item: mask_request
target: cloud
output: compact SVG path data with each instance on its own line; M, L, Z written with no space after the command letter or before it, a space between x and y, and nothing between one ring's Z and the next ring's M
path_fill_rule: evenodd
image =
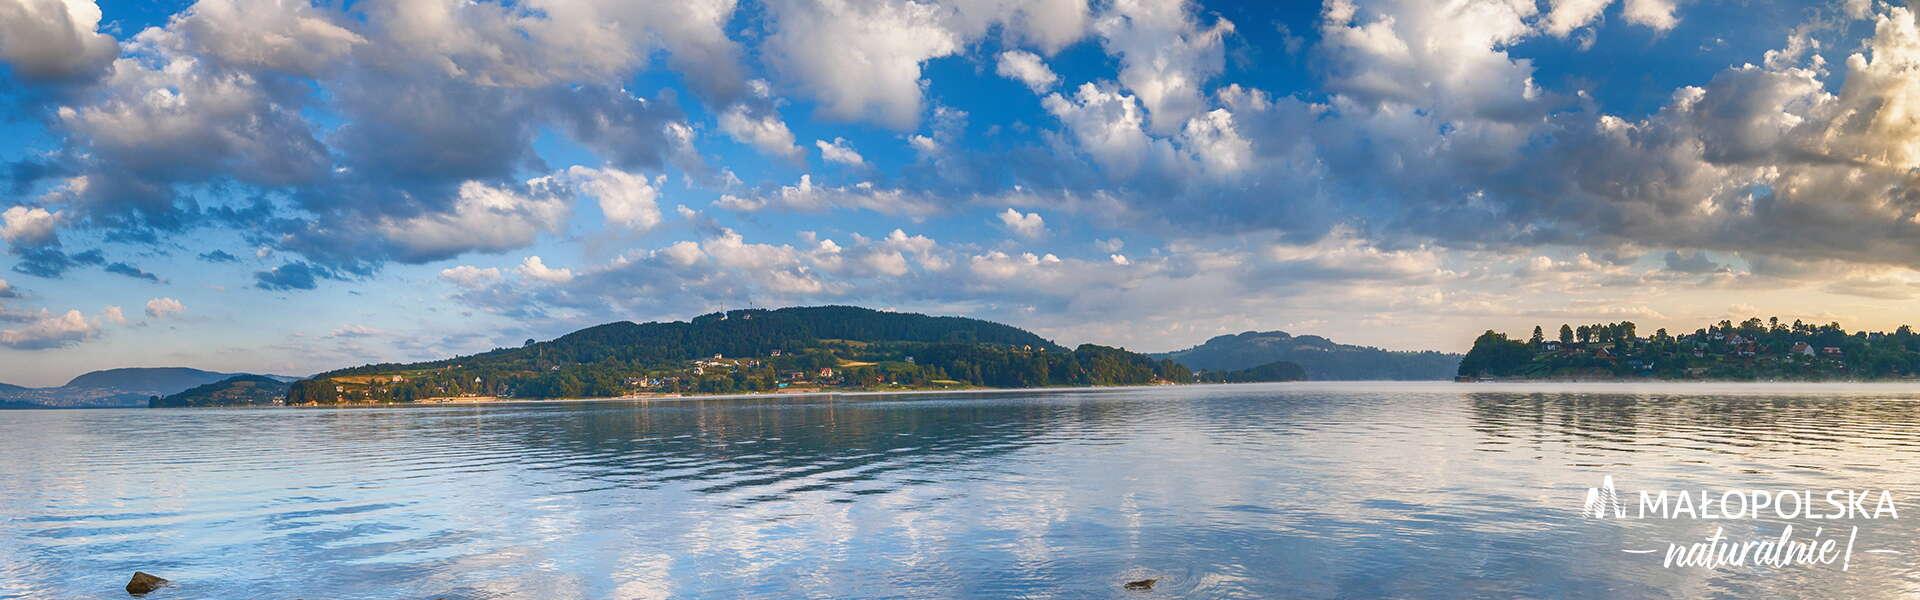
M145 314L149 317L155 319L164 319L186 311L185 305L178 300L168 297L159 297L148 300L145 306Z
M1029 240L1038 239L1044 236L1046 232L1046 227L1042 218L1038 213L1027 213L1023 214L1015 209L1009 208L997 215L1002 227L1010 233Z
M1623 15L1628 22L1643 25L1658 31L1668 31L1677 25L1679 19L1675 15L1677 8L1674 0L1625 0Z
M223 250L216 249L211 251L199 254L198 257L201 261L211 263L230 263L239 261L238 257Z
M819 102L822 115L843 120L868 120L903 132L914 127L923 115L923 64L932 59L953 55L998 26L1015 42L1031 42L1050 54L1084 36L1090 20L1085 0L1048 0L1026 3L992 2L957 2L943 3L884 0L860 2L817 2L781 0L770 3L772 30L761 51L778 73Z
M828 162L852 166L865 166L865 159L850 146L845 138L837 137L832 141L816 140L815 145L819 149L822 159Z
M469 265L461 265L440 271L439 278L464 289L483 289L491 286L501 281L502 277L501 271L497 268L480 268Z
M100 73L117 54L118 46L113 37L96 31L102 17L101 9L91 0L0 0L0 61L12 66L16 74L32 80L68 80L89 78Z
M796 161L804 152L795 144L795 137L788 127L771 108L754 110L743 104L733 106L719 116L718 123L722 131L736 139L768 155Z
M396 259L406 262L427 262L453 257L468 252L498 252L526 247L542 232L558 232L571 215L571 206L554 176L531 179L522 186L495 186L475 181L461 184L453 211L424 214L411 218L383 220L376 229L394 249ZM584 170L578 173L594 188L628 196L610 195L616 203L633 199L631 190L618 189L606 172ZM626 216L638 219L645 216L638 213Z
M274 291L307 290L315 289L319 279L336 278L332 273L310 263L295 261L291 261L269 270L255 273L255 287L265 290Z
M861 182L851 186L832 187L814 185L810 175L802 175L798 184L782 187L768 193L744 196L725 193L713 203L715 207L738 212L755 212L770 209L779 209L801 211L820 211L836 209L853 210L868 210L876 213L922 217L939 212L942 208L931 199L902 190L881 188L869 182Z
M105 265L104 269L106 272L143 280L155 283L160 283L160 278L156 275L124 262L113 262Z
M0 345L20 350L42 350L72 346L90 339L99 334L101 321L110 321L118 312L117 308L109 307L101 316L90 320L78 310L70 310L58 315L42 310L35 316L30 317L24 326L0 330Z
M1206 83L1224 69L1223 39L1235 29L1231 22L1217 17L1211 26L1203 26L1194 20L1186 2L1178 0L1127 0L1114 3L1094 24L1106 51L1120 60L1119 82L1137 96L1149 115L1151 130L1161 133L1172 133L1203 108Z
M37 207L13 206L0 213L0 238L13 248L21 248L45 246L56 241L56 227L61 220L61 214Z
M525 278L544 283L552 284L565 283L573 279L574 275L573 270L566 268L549 268L539 256L530 256L525 258L522 264L514 271Z
M643 176L610 168L598 169L575 166L566 171L566 182L582 194L595 199L607 222L635 231L644 231L654 228L662 221L658 203L659 190L656 182L651 182ZM661 176L660 183L664 183L664 176Z
M1059 78L1043 61L1038 55L1022 50L1009 50L998 54L996 65L996 74L1018 81L1024 84L1036 94L1044 93L1053 87Z

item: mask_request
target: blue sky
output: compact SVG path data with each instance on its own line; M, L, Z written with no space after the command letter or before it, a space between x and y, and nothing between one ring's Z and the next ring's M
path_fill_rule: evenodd
M0 0L0 381L44 386L104 366L165 365L300 374L366 362L427 359L543 338L607 321L677 319L730 307L841 303L998 319L1059 339L1160 352L1246 329L1280 329L1393 348L1462 350L1479 330L1633 319L1647 330L1757 315L1892 328L1920 289L1920 197L1911 187L1920 161L1920 33L1905 6L1856 0L1805 4L1643 0L1231 2L1036 0L631 3L610 1L404 2Z

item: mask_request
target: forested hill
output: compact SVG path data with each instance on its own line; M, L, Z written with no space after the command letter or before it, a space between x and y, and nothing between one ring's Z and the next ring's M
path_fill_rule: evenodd
M1481 335L1461 363L1457 374L1463 378L1530 379L1603 379L1638 378L1720 380L1870 380L1911 379L1920 374L1920 337L1905 325L1892 332L1851 332L1834 323L1819 325L1754 318L1737 324L1727 320L1687 333L1673 334L1662 328L1643 336L1633 322L1558 327L1557 332L1535 327L1530 337L1514 338L1490 330Z
M1153 356L1171 359L1193 370L1231 371L1251 368L1278 361L1294 362L1304 369L1309 380L1445 380L1453 376L1462 355L1427 351L1413 352L1384 350L1371 347L1340 344L1323 337L1308 335L1294 336L1282 331L1251 332L1217 336L1198 346Z
M491 396L526 398L614 396L635 393L758 391L794 387L813 389L967 386L1004 387L1143 384L1158 381L1190 381L1193 375L1182 366L1120 349L1088 345L1068 350L1032 333L1010 326L976 319L887 312L848 306L826 306L714 313L683 322L612 323L581 330L550 341L427 363L370 365L323 373L292 386L289 403L412 401L436 397Z

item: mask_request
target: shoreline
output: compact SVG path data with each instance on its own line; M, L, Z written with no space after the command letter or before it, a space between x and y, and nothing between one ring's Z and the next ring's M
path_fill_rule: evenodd
M1260 382L1235 384L1155 384L1103 386L937 389L829 391L819 390L780 392L706 394L648 394L607 397L554 398L534 399L485 397L465 397L421 400L417 402L308 404L252 407L200 407L205 408L285 408L308 409L347 408L394 408L460 406L488 406L673 401L856 397L893 396L928 396L974 394L1079 392L1170 387L1205 387L1227 385L1252 385L1306 382Z

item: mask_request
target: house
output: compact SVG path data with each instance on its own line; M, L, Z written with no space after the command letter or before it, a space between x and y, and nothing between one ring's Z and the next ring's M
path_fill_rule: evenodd
M705 375L705 366L695 366L692 371L694 375Z
M1811 345L1803 341L1797 341L1793 345L1789 353L1810 357L1815 356L1815 351Z
M834 375L834 370L829 367L823 367L818 370L817 376L824 379L827 378L832 378Z
M1559 341L1545 341L1542 345L1545 350L1552 351L1559 351L1561 346Z
M1822 348L1822 355L1837 357L1843 355L1842 349L1838 347L1828 346Z
M780 357L783 355L783 351L780 349L773 349L770 354L773 357Z

